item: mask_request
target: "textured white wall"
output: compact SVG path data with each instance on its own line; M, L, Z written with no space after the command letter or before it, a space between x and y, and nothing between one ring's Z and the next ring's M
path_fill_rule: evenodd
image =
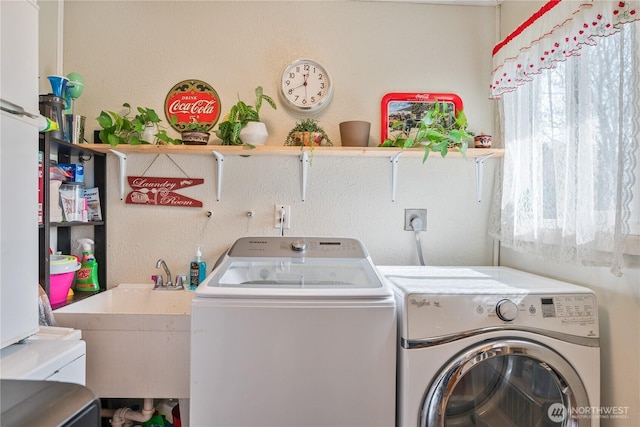
M58 1L38 1L39 13L39 93L46 93L51 92L51 86L46 76L51 75L56 75L58 72L57 68L58 60L58 39L57 41L58 27L59 5Z
M338 122L355 118L372 121L371 145L379 144L380 100L385 93L399 91L454 92L463 98L473 131L493 132L494 108L486 93L494 31L476 31L478 26L494 28L495 8L393 3L345 2L129 2L82 1L65 3L64 72L78 71L85 77L85 91L76 104L76 111L88 116L86 134L99 127L94 119L102 109L118 110L124 101L162 111L166 94L176 82L192 77L212 83L221 97L223 115L239 96L251 102L255 85L263 85L267 94L277 97L278 80L285 65L298 57L309 57L324 63L335 81L334 98L329 108L316 117L339 146ZM272 225L274 203L292 205L292 227L286 235L352 236L362 239L378 264L414 264L418 261L412 233L403 231L404 208L428 208L428 231L423 234L426 257L433 264L489 264L493 246L485 231L496 160L486 161L484 204L476 202L474 161L432 158L424 166L419 158L401 159L397 203L390 202L389 161L385 158L313 158L307 201L300 202L297 157L227 157L221 202L216 203L213 156L177 156L173 158L189 176L205 178L205 184L182 192L204 202L204 209L174 208L124 205L117 197L117 160L110 157L108 209L109 287L122 282L148 281L158 258L165 258L173 272L185 272L198 243L204 243L204 257L211 267L219 255L240 236L278 234ZM261 113L270 130L269 145L281 145L297 118L281 107L276 111L265 108ZM146 173L157 176L182 176L182 172L163 156ZM150 156L129 155L128 175L141 175L154 158ZM256 213L250 221L245 215L249 209ZM207 220L204 211L213 210L213 217Z
M254 87L262 84L266 93L276 97L279 78L285 65L300 57L312 57L327 67L335 83L334 99L329 109L317 117L335 141L339 141L338 123L345 120L364 119L372 122L372 144L379 142L380 100L384 94L393 91L455 92L462 97L473 130L489 132L493 131L493 102L487 99L495 12L493 7L439 6L420 4L327 1L279 2L178 2L158 1L132 2L84 1L65 4L65 73L76 70L82 73L86 81L85 92L77 102L77 109L92 119L103 109L119 109L123 102L150 107L162 112L165 96L175 83L188 78L202 79L215 87L221 98L223 114L240 98L252 103ZM276 111L264 107L261 118L268 124L271 137L269 144L281 145L297 118L281 108ZM88 127L97 127L97 122L89 120Z
M397 203L391 203L388 158L328 157L315 156L309 174L307 200L302 202L299 195L299 159L292 157L226 157L224 167L225 171L221 201L215 202L214 156L171 156L190 177L205 177L205 184L180 192L204 202L204 209L156 207L124 205L117 196L117 159L110 158L109 197L109 285L133 281L148 281L158 258L165 258L173 272L186 272L187 264L194 254L196 243L204 243L204 257L211 267L219 254L239 237L249 235L278 235L279 231L273 227L274 203L292 205L291 230L285 230L286 235L345 236L360 238L369 249L375 262L382 264L417 264L417 257L413 233L403 231L404 208L428 208L428 231L422 233L425 255L431 264L489 264L492 258L492 243L486 232L488 203L478 204L475 200L475 175L474 162L461 159L429 159L425 166L418 158L401 158L398 173ZM146 176L181 176L179 170L165 157L159 157ZM128 170L130 174L141 174L153 160L150 156L129 155ZM492 187L493 163L487 162L484 198L489 199ZM210 209L214 214L209 220L204 213ZM254 211L254 217L247 218L246 211Z

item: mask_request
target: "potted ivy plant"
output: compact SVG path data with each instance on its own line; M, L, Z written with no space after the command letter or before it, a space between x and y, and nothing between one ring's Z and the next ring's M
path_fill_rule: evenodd
M181 131L181 138L183 143L187 145L204 145L208 144L210 136L209 130L211 127L211 123L201 123L194 121L186 124L185 128Z
M288 134L285 141L285 146L309 146L312 150L314 146L331 146L333 145L329 137L324 130L315 119L303 119L305 120L298 121Z
M140 145L141 144L152 144L157 142L157 140L164 140L158 136L167 133L159 130L159 124L161 120L155 110L149 108L137 107L137 114L131 118L131 105L127 103L122 104L127 110L123 115L112 111L102 111L97 118L97 120L102 129L99 134L100 140L113 146L120 144Z
M269 96L264 94L262 86L258 86L255 90L255 101L253 106L247 104L239 99L237 103L232 106L229 112L218 126L216 136L222 140L222 145L245 145L253 149L255 145L264 144L268 136L266 125L260 119L259 115L263 102L267 103L275 110L277 107L273 99Z
M433 107L427 111L419 121L417 127L407 128L402 120L391 124L391 128L397 131L394 135L388 138L379 145L383 147L398 147L403 148L424 147L425 152L423 158L424 163L431 152L439 152L444 158L450 149L461 152L464 157L470 141L473 141L473 133L467 130L468 123L464 111L460 110L456 114L445 106L447 104L436 101Z

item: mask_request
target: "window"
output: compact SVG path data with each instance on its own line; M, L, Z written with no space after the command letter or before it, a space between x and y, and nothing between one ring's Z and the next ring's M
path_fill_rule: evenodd
M638 148L640 137L640 81L637 71L640 67L640 26L633 22L639 18L634 2L595 1L588 3L563 2L551 1L512 36L504 52L498 55L492 86L494 96L499 97L506 153L504 158L503 183L490 231L503 245L560 262L588 265L610 266L614 274L621 274L622 255L629 240L629 234L640 230L640 198Z

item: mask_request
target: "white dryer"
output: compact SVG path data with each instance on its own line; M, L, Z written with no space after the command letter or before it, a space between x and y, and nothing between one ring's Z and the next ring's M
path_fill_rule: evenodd
M355 239L320 238L259 237L238 239L215 269L196 290L192 305L191 345L190 422L194 427L229 426L250 427L266 426L389 427L395 424L396 318L394 294L373 265L365 247Z
M377 267L395 289L399 314L398 387L398 427L482 426L519 427L550 426L599 426L597 411L600 404L600 357L597 306L595 293L585 288L503 267Z

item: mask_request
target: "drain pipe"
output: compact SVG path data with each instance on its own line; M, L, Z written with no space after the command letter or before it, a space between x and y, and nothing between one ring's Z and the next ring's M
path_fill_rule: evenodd
M130 408L120 408L115 410L112 415L109 414L110 410L104 409L101 412L102 417L107 417L111 416L110 422L112 427L121 427L125 425L131 425L131 420L139 423L143 423L147 421L151 418L155 411L153 404L153 399L149 398L145 398L143 402L143 408L140 412L134 411Z

